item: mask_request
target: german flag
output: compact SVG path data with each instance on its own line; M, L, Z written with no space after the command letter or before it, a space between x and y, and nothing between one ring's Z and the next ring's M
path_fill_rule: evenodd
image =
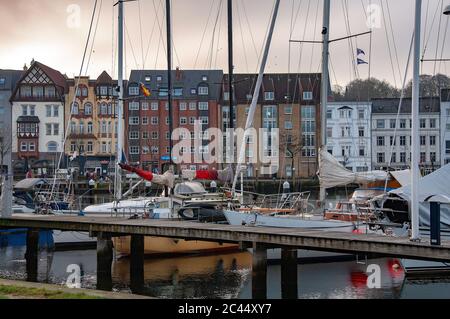
M145 87L145 86L141 81L140 86L140 88L144 96L148 97L151 96L151 93L149 89Z

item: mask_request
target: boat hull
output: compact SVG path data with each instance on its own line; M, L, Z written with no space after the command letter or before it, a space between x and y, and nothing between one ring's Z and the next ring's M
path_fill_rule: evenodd
M239 246L236 244L231 244L202 241L189 241L181 239L176 239L160 237L154 237L146 236L144 240L144 254L147 255L190 254L199 253L209 253L221 251L238 250ZM113 238L114 247L116 252L120 255L130 255L130 246L131 236L123 236L121 237Z

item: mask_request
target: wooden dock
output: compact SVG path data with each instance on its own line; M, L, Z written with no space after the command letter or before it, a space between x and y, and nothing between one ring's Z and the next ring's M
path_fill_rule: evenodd
M151 236L230 243L238 243L245 247L253 247L253 263L252 282L253 296L257 298L266 298L267 249L277 247L282 249L282 271L282 283L291 282L296 273L296 267L292 266L296 259L296 249L329 251L352 254L364 254L449 262L450 258L450 241L443 241L440 246L430 245L429 239L425 238L420 242L412 242L407 238L401 238L370 234L362 234L281 228L242 226L235 226L184 221L97 217L34 215L15 215L11 218L0 219L0 228L28 228L27 239L27 269L31 282L37 278L38 230L46 229L89 232L92 237L97 237L97 271L98 289L112 289L111 268L113 256L112 237L123 236L131 236L130 276L136 288L133 292L138 293L143 280L144 236ZM294 297L295 288L288 285L287 290Z

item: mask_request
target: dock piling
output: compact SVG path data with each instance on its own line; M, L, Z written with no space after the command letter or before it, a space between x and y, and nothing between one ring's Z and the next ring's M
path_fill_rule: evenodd
M297 276L297 249L283 248L281 254L281 293L283 299L298 299Z
M27 281L33 282L37 282L38 271L39 249L39 229L27 229L26 246L26 250L25 257L26 261Z
M252 276L252 299L267 299L267 250L264 244L257 243L253 243L253 253Z
M97 234L97 289L101 290L112 291L112 272L111 270L113 258L113 244L111 238L111 234L101 232Z
M131 235L130 250L130 287L133 293L139 294L143 291L144 283L144 235Z

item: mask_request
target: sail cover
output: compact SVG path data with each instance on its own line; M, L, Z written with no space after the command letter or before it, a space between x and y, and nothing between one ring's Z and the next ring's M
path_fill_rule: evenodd
M232 168L228 167L226 169L222 170L182 170L182 177L191 181L195 179L196 180L218 180L222 182L231 182L233 178L233 174L231 169Z
M172 188L174 187L174 180L175 180L174 176L171 172L167 172L162 175L154 174L152 172L133 167L127 164L121 163L119 163L120 167L125 170L136 174L145 180L150 181L156 184L161 185L163 185Z
M447 164L434 172L426 176L419 179L418 185L420 206L419 204L420 226L430 227L430 210L429 203L424 201L429 198L440 195L441 198L450 197L450 164ZM408 185L391 191L389 194L394 194L409 202L411 199L411 186ZM441 222L445 227L450 227L450 204L441 204Z
M319 153L319 170L317 174L319 178L321 187L328 188L354 183L358 184L385 180L388 176L386 172L380 171L357 172L355 173L347 169L325 149L321 149Z

